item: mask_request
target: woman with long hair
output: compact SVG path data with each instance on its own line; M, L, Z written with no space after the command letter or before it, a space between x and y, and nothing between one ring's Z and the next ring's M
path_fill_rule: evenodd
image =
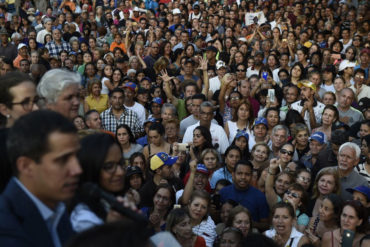
M248 209L242 206L243 205L238 205L230 210L227 221L226 220L225 227L233 227L239 229L243 235L243 237L246 237L252 230L252 219L251 214Z
M210 132L209 129L203 126L199 126L194 129L193 134L193 140L192 147L191 147L194 154L194 158L197 160L201 160L201 155L202 153L205 149L214 148L212 142L212 137Z
M132 154L136 152L141 152L143 148L141 145L137 144L136 143L134 136L129 126L125 124L124 124L117 126L116 130L115 137L120 146L122 150L122 154L125 161L126 166L127 165L129 164L129 160Z
M101 94L105 94L108 95L109 91L113 89L112 82L113 69L112 65L106 64L105 65L103 70L102 81L101 79L102 87Z
M228 121L226 122L224 127L225 131L229 138L229 142L232 143L238 131L243 131L249 134L250 136L252 127L254 121L254 117L252 105L247 101L242 100L239 104L235 109L233 113L232 121Z
M293 139L292 143L294 144L295 148L295 152L293 158L293 160L297 161L301 159L304 155L310 151L309 142L309 132L308 128L305 124L299 123L297 123L294 128L293 135Z
M100 133L87 136L81 140L81 148L78 153L78 158L83 172L80 178L80 183L81 185L87 182L96 184L101 189L116 196L124 196L125 169L120 147L116 142L113 137L107 134ZM98 198L94 198L83 193L83 190L79 190L71 203L71 220L72 226L75 231L80 232L97 225L100 225L113 220L116 219L116 212L106 208L104 204Z
M205 247L206 243L203 237L196 235L193 233L189 215L185 210L180 208L173 209L168 215L166 222L166 230L173 234L173 235L180 244L181 246L186 247Z
M148 136L148 140L149 144L143 148L143 153L146 159L147 162L151 156L159 152L164 152L170 154L172 149L170 144L166 141L165 140L164 136L165 134L165 130L162 124L158 123L154 123L149 127Z
M322 246L340 246L343 241L342 237L345 230L349 231L353 233L354 235L352 246L360 246L360 241L365 235L367 230L368 224L368 218L366 210L367 210L360 202L356 201L348 201L344 203L340 216L340 227L332 231L327 232L323 234L322 241Z
M268 145L266 143L262 142L257 142L253 147L251 151L251 162L253 166L253 172L251 184L256 187L261 188L259 187L264 187L264 182L261 183L263 184L258 184L262 173L264 169L268 167L268 160L270 153L270 149Z
M340 218L340 214L342 209L342 201L339 195L334 194L330 194L325 196L320 206L319 213L316 217L311 217L308 229L304 232L314 246L320 246L323 235L327 232L333 231L339 227Z
M304 77L304 67L301 63L297 62L291 67L290 74L290 82L295 85L297 85L299 81L301 81Z
M250 158L249 145L248 147L249 141L249 134L244 131L238 131L238 132L235 137L231 144L232 145L239 147L242 153L241 159L244 160L249 160Z

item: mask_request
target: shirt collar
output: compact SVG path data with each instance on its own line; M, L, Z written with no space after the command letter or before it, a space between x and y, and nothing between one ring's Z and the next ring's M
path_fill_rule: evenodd
M65 209L65 205L61 202L57 204L57 206L55 210L55 212L52 210L47 206L40 200L35 196L23 185L21 181L20 181L15 177L13 177L14 180L19 186L26 194L32 201L35 205L39 211L42 217L45 221L47 221L56 215L56 216L61 215L63 214Z

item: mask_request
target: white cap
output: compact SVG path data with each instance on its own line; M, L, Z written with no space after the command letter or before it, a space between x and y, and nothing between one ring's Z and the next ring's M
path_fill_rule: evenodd
M181 13L180 9L176 8L174 9L173 9L172 13L174 14L172 15L180 14L181 14Z
M218 62L217 60L216 67L217 71L218 70L223 67L227 68L226 67L226 65L224 61L220 60Z
M20 43L17 48L19 50L24 47L28 47L23 43Z
M247 39L245 37L242 37L238 38L238 41L247 42Z
M133 10L133 11L138 12L140 11L138 7L136 5Z
M339 71L342 71L347 68L351 67L355 67L356 65L356 63L352 62L350 62L350 61L346 59L342 61L339 66Z

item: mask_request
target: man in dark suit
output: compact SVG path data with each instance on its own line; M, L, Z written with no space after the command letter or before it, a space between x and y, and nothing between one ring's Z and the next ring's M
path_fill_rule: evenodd
M79 148L79 142L75 127L71 122L58 113L49 111L36 111L19 118L9 131L7 146L10 160L14 174L0 198L0 246L15 246L19 247L28 246L51 246L60 247L74 234L63 202L73 196L78 186L79 176L82 171L76 155Z

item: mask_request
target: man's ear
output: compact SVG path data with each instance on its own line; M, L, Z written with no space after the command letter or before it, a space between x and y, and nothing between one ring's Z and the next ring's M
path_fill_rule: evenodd
M16 166L18 173L18 174L22 175L21 174L28 177L33 175L34 165L36 165L36 162L30 158L25 156L20 156L16 161Z
M10 112L9 108L4 104L2 103L0 103L0 114L1 114L6 117L9 116Z

